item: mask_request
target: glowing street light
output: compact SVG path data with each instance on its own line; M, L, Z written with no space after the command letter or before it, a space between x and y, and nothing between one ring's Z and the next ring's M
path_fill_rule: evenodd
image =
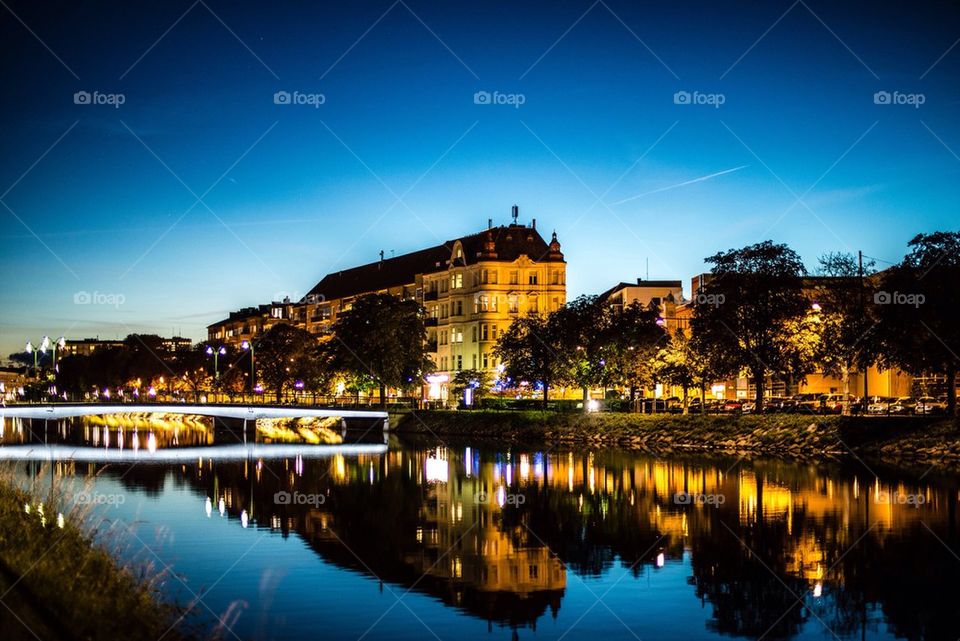
M219 381L218 357L227 353L226 346L221 346L216 349L211 346L207 346L206 353L208 355L212 355L214 359L215 373L215 381Z
M256 391L255 364L255 350L253 341L243 340L240 347L244 350L249 350L251 355L250 387L252 391Z

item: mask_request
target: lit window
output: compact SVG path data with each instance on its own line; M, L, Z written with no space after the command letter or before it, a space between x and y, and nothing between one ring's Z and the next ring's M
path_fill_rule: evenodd
M538 283L538 274L535 272L531 272L528 276L528 284L533 285L539 284Z

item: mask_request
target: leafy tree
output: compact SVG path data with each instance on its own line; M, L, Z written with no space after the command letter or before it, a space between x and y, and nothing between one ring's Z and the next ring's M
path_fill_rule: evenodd
M491 386L491 377L489 373L483 370L467 369L469 370L461 370L456 373L450 383L450 389L454 397L458 398L462 398L464 393L467 388L473 388L474 403L488 394Z
M569 302L548 316L549 334L556 337L559 360L558 380L576 385L582 389L584 411L588 410L589 388L606 384L610 379L611 368L607 367L607 355L612 337L611 328L612 320L610 308L597 297L585 295Z
M414 300L402 300L389 294L374 294L360 297L350 309L340 315L333 326L333 337L325 346L332 368L357 377L371 376L379 387L381 405L386 403L386 388L408 388L434 368L426 353L426 334L423 309Z
M740 368L748 370L755 386L757 412L762 411L766 376L785 377L803 376L812 368L812 362L803 362L803 352L791 339L797 334L791 331L790 322L799 323L809 311L810 305L801 287L806 271L799 256L786 245L766 242L715 254L705 260L713 264L712 277L694 296L693 332L699 340L711 345L711 353L717 358L716 369Z
M645 307L637 302L633 302L611 317L607 326L604 351L606 363L614 383L622 383L629 388L631 401L635 400L636 390L653 383L653 370L652 365L655 355L669 337L662 325L663 320L659 318L659 310L654 306Z
M653 362L652 368L656 378L670 385L681 387L683 396L683 413L688 414L688 390L698 386L702 386L701 374L703 370L702 365L698 362L699 357L694 350L689 339L683 330L678 329L670 338L666 345L658 351Z
M500 336L493 352L504 363L504 376L515 381L540 382L543 386L542 409L547 408L549 390L554 381L562 376L561 371L562 359L560 355L560 346L554 332L555 324L549 322L546 316L532 314L514 320L511 324Z
M255 347L256 351L257 374L276 395L276 402L281 403L284 389L290 387L298 380L306 381L315 377L319 362L317 356L317 345L315 337L304 329L284 323L279 323L274 325L256 341Z
M902 262L881 274L880 290L875 293L872 302L879 321L878 332L882 342L879 362L888 367L898 367L914 375L932 373L944 375L947 383L948 410L951 415L956 415L956 386L960 346L960 232L936 232L916 235L908 244L910 249Z
M865 279L861 278L861 269L857 258L848 253L828 253L819 259L818 276L814 288L814 302L819 320L819 344L816 358L825 374L838 377L842 380L845 394L843 413L849 414L849 403L845 400L850 393L849 378L851 371L856 370L865 373L876 357L876 320L867 305L867 299L872 300L872 293L868 293ZM863 267L863 275L868 276L873 272L874 262L869 260Z

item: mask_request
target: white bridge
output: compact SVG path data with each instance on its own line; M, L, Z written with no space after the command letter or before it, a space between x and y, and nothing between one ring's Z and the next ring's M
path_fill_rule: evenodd
M380 419L387 420L388 416L387 411L335 409L300 407L245 405L169 404L48 404L44 405L19 405L0 407L0 419L5 417L33 419L57 419L93 415L158 413L188 414L224 418L247 419L277 418L336 417L346 419L357 418Z

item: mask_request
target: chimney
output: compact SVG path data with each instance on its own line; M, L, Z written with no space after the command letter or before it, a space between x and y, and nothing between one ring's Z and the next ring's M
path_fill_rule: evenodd
M532 220L532 227L535 231L536 227L536 220L534 217Z
M519 210L518 205L513 205L512 208L512 213L513 223L516 224L518 220L519 212Z
M488 229L492 229L492 218L488 218Z

